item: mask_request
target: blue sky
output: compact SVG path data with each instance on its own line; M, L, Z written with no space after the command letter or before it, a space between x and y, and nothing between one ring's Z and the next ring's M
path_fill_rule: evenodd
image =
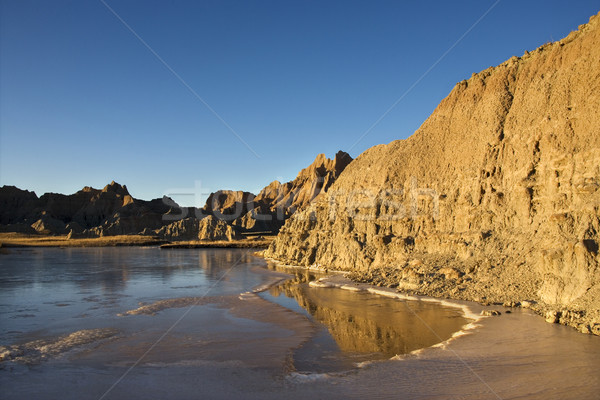
M436 2L380 1L148 1L144 0L66 1L1 0L0 17L0 185L14 185L41 193L50 192L72 193L87 185L101 187L113 180L127 185L132 195L146 200L168 194L184 205L201 205L209 191L228 188L256 192L273 180L289 181L320 152L332 157L338 149L349 152L354 158L371 146L410 136L458 82L481 70L550 41L561 39L600 10L599 1L442 1ZM373 129L368 130L398 99L402 99ZM150 48L146 47L108 7L112 9Z

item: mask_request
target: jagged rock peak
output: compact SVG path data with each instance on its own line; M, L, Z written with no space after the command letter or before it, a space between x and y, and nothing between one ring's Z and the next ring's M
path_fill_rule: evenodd
M352 158L349 154L341 150L336 153L334 160L334 165L337 177L339 175L353 159Z
M296 179L309 178L316 176L321 177L333 173L336 178L352 160L349 154L342 151L338 151L333 159L329 159L322 153L317 155L312 164L300 171Z
M129 195L128 189L127 189L126 185L121 185L117 183L113 180L111 183L107 185L103 188L102 192L111 192L124 196Z
M333 159L329 159L323 154L318 154L312 164L300 171L296 178L292 181L282 184L277 181L273 181L256 196L256 201L261 204L265 205L272 210L279 210L281 215L289 215L298 210L303 209L321 193L326 191L333 183L353 159L350 155L340 150Z

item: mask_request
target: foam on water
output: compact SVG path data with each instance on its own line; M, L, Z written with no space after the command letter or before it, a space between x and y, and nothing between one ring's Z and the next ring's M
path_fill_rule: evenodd
M286 376L287 380L296 383L307 384L331 379L334 375L327 373L306 373L292 372ZM334 376L339 376L339 373Z
M44 360L58 356L76 348L91 344L103 340L117 336L120 331L110 328L96 329L81 330L65 335L59 337L46 339L40 339L25 343L5 346L0 346L0 361L7 361L18 362L28 364L36 364Z

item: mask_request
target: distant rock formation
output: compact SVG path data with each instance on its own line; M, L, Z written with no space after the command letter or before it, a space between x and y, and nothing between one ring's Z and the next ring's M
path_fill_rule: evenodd
M458 84L411 138L369 148L346 168L327 193L288 221L265 255L293 264L316 265L353 272L356 279L432 295L507 304L525 304L541 313L549 312L550 320L573 326L582 331L600 334L600 88L600 16L594 16L589 23L559 42L547 44L521 57L514 57L497 67L487 69Z
M256 196L252 193L239 191L223 190L212 193L207 200L206 204L201 210L201 215L212 215L219 219L225 220L244 232L277 232L287 219L295 212L303 209L320 194L328 189L353 159L346 153L340 150L333 159L329 159L323 154L319 154L311 165L300 171L297 177L293 180L282 184L277 181L273 181Z
M226 190L220 190L210 194L202 211L205 213L213 215L221 219L231 221L236 218L247 213L249 209L253 208L254 194L249 192Z
M178 206L173 202L169 203L160 199L149 201L133 199L126 187L112 182L101 190L87 187L71 195L48 193L38 198L34 193L7 186L0 187L0 203L3 207L1 215L2 231L13 231L26 233L55 234L69 234L73 237L92 237L138 233L147 228L153 230L164 226L163 215L174 211Z
M3 186L0 190L0 224L5 225L21 223L23 219L27 217L36 206L38 199L37 195L33 192L25 190L22 190L14 186Z
M155 233L168 240L225 240L229 241L243 238L236 228L224 221L212 216L208 216L202 219L197 219L192 217L177 221L163 227Z
M101 190L87 187L71 195L48 193L38 198L35 193L9 186L0 187L0 232L14 232L34 234L57 235L67 234L69 238L89 238L107 236L135 234L154 235L170 240L232 240L240 238L241 233L277 232L286 220L295 210L303 208L320 193L327 189L352 159L345 153L339 152L333 161L320 154L312 165L301 171L295 180L282 185L277 182L272 183L257 196L249 192L221 190L211 194L202 209L181 207L171 199L166 197L149 201L134 199L129 193L126 186L112 182Z
M102 223L104 220L126 205L133 203L133 199L129 194L126 187L113 182L100 190L87 187L72 195L67 196L62 194L50 193L44 194L38 201L38 206L33 212L41 212L45 211L49 216L67 223L71 222L75 222L85 229L95 227Z
M306 208L319 194L326 191L333 183L353 159L348 154L340 150L333 160L326 158L324 154L319 154L310 166L300 171L297 177L292 181L282 184L277 181L272 182L259 193L255 199L257 203L267 206L270 211L278 211L288 216L299 210Z
M59 220L48 215L47 211L43 211L40 219L39 219L30 226L36 231L41 234L55 234L57 233L62 234L66 233L66 224Z

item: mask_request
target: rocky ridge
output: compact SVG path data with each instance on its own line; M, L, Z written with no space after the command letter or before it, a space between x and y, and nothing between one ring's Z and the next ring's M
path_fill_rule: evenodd
M38 198L34 192L19 189L13 186L0 187L0 232L14 232L49 235L67 235L71 239L136 234L157 236L167 240L233 240L242 238L242 233L276 233L292 213L307 206L315 197L328 188L352 159L349 155L340 151L332 161L322 154L318 155L314 163L300 172L295 180L282 184L274 182L261 191L258 196L248 192L227 190L221 190L210 194L202 209L182 207L168 197L146 201L133 198L129 193L126 186L113 182L101 190L87 187L71 195L48 193Z
M458 84L411 137L368 149L346 168L326 194L289 219L265 255L289 264L314 265L351 272L353 279L396 288L407 292L532 308L550 321L573 326L582 332L600 334L600 258L598 245L600 228L600 24L600 17L596 16L560 42L545 44L536 50L487 69Z
M211 216L230 225L235 232L233 236L245 233L277 233L286 220L294 213L307 207L315 198L328 189L353 159L348 154L340 150L333 159L329 159L323 153L318 155L310 166L300 171L294 180L284 183L274 181L261 190L257 196L250 192L227 190L220 190L210 194L203 208L190 210L184 214L189 215L188 220L183 226L191 226L193 220ZM181 221L176 221L157 233L172 232L166 237L172 240L183 239L190 236L182 226ZM195 227L191 232L191 236L195 237Z
M349 154L339 150L333 159L329 159L323 154L318 154L312 164L300 171L294 180L284 183L275 180L261 190L258 195L241 191L221 190L210 194L205 206L200 210L201 214L212 215L218 218L229 222L234 226L244 232L251 231L263 231L278 232L285 221L294 213L305 208L320 194L328 189L352 160Z

